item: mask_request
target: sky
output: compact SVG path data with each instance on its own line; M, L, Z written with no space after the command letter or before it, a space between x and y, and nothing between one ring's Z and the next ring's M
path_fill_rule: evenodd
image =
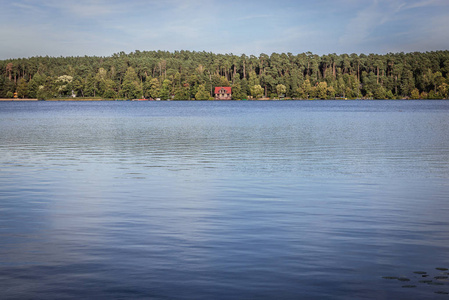
M297 53L311 52L319 55L328 54L375 53L380 54L402 52L449 50L449 0L253 0L17 0L0 0L0 59L21 58L36 56L109 56L121 52L161 50L167 51L184 50L242 55L253 55L277 53Z

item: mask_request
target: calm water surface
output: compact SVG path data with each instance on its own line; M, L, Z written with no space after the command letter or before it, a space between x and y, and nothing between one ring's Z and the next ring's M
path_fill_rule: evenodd
M0 287L2 299L113 299L122 298L167 299L449 299L449 280L433 276L446 276L447 271L435 268L449 268L449 101L285 101L262 102L0 102ZM433 284L419 282L424 278L414 271L426 271ZM411 281L381 278L386 276L405 277Z

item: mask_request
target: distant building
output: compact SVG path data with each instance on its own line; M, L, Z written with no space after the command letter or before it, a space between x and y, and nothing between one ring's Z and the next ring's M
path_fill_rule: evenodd
M215 100L231 100L232 98L232 88L230 87L216 87L215 90Z

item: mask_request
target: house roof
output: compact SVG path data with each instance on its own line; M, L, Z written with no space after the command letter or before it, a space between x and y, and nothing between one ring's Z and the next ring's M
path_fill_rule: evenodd
M227 92L225 93L231 94L232 88L230 87L215 87L215 94L218 94L221 89L223 89Z

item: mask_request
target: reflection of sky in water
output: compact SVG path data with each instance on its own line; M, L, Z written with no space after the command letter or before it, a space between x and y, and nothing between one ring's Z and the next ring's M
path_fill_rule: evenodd
M2 242L0 253L0 279L19 290L64 293L53 285L81 285L96 281L107 289L87 285L85 292L112 296L111 286L123 287L117 295L130 296L125 291L169 297L178 289L186 291L186 296L239 295L341 297L355 296L376 298L382 289L388 296L404 294L380 280L382 276L447 264L448 236L448 121L444 112L401 108L402 112L396 110L396 101L390 111L378 102L368 102L368 108L351 107L346 111L334 110L328 102L317 102L320 110L308 102L264 103L202 103L201 107L184 103L118 103L68 104L68 110L58 103L38 103L47 107L34 117L33 110L8 112L8 118L1 118L0 153L0 235ZM41 287L32 284L26 287L21 272L41 276ZM424 288L411 295L429 296ZM74 293L82 297L83 292L75 288Z
M448 177L449 155L447 149L448 139L446 113L431 113L431 122L428 114L421 112L332 112L308 111L301 107L293 109L283 107L277 112L257 110L252 114L239 107L234 116L224 109L224 117L219 112L188 110L182 115L171 116L167 111L153 112L151 105L142 116L135 117L132 110L120 114L115 110L111 113L80 117L76 114L59 117L49 113L48 118L32 120L24 126L8 123L5 132L10 132L3 140L8 147L2 150L11 155L10 159L22 163L31 162L35 164L49 160L54 164L78 164L82 171L93 160L106 164L121 164L123 168L131 167L138 170L143 166L156 168L158 172L181 170L224 175L242 172L246 174L262 174L266 172L292 173L296 176L340 176L344 175L377 176L417 176Z

